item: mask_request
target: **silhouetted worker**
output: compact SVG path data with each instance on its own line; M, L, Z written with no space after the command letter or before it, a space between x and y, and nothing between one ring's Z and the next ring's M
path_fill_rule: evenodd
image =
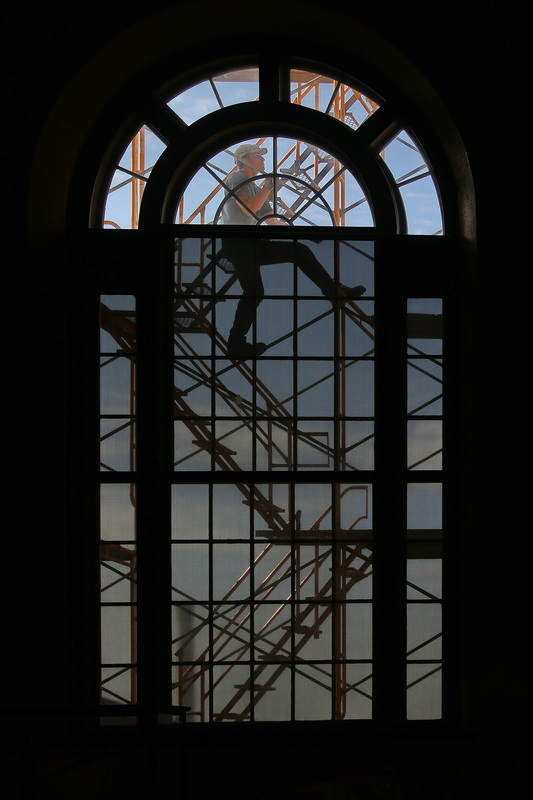
M220 255L232 263L243 292L238 305L228 341L228 355L237 360L244 360L258 356L265 352L267 345L261 342L255 344L247 342L246 336L253 323L256 309L264 297L264 289L260 269L262 265L270 264L293 263L319 288L324 296L331 299L337 294L334 281L307 246L299 242L283 241L234 239L225 241ZM268 150L253 144L242 144L235 149L234 158L238 169L229 174L226 181L227 195L222 212L221 224L256 225L263 221L267 224L285 224L274 213L270 202L274 179L267 176L260 187L254 179L260 173L264 173L265 166L264 155ZM350 298L359 298L366 290L364 286L347 287L340 285L341 293Z

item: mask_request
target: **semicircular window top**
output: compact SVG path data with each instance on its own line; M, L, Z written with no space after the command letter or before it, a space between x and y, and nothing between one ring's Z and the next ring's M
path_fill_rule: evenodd
M366 195L356 176L332 155L302 139L293 139L273 137L243 140L267 148L265 173L273 178L270 214L262 217L292 225L373 227L372 198L373 186L366 186ZM408 131L399 125L387 138L377 125L378 148L368 144L368 150L387 178L395 204L402 204L406 229L398 232L419 235L443 234L443 218L437 183L431 166L413 131ZM108 182L103 224L107 229L136 229L139 225L140 209L144 192L154 166L172 142L172 123L161 137L148 119L126 146ZM318 72L292 68L284 76L291 104L337 119L349 128L355 138L365 123L387 103L365 89ZM248 67L214 75L184 89L163 104L170 110L177 137L204 117L231 106L238 112L238 105L262 100L258 67ZM219 224L224 220L223 205L227 198L226 181L236 166L232 151L244 141L236 141L234 146L218 152L199 167L183 191L174 220L176 224ZM269 102L269 114L276 117L273 122L283 121L286 104L280 101L277 115ZM262 181L259 176L253 183L258 187ZM169 185L174 176L169 174Z
M304 141L281 137L266 137L248 142L238 142L233 146L219 152L199 169L187 186L178 206L175 222L183 224L269 224L373 227L374 223L369 202L359 182L338 159L329 153ZM259 155L259 171L254 175L249 175L245 168L250 160L244 156L242 161L238 159L239 151L254 148ZM271 191L264 203L256 209L252 199L263 190Z

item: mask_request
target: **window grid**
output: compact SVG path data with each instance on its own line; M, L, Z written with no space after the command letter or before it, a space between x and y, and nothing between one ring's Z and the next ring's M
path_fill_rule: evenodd
M350 229L351 238L320 229L321 242L279 229L275 237L313 248L330 266L336 283L362 282L370 290L356 303L340 295L331 304L292 266L268 283L251 332L251 341L268 341L268 349L256 361L236 363L227 352L228 331L240 294L230 262L221 255L228 230L214 229L198 234L198 224L174 240L173 280L141 267L139 331L141 343L137 354L135 318L118 306L108 317L103 297L102 327L119 347L101 347L101 553L103 565L102 593L124 592L102 602L102 702L147 703L159 720L183 720L183 706L191 705L190 721L341 719L387 721L437 719L443 714L440 612L444 595L441 576L442 528L439 512L445 490L441 472L442 430L442 347L425 346L439 337L412 335L411 324L433 315L443 270L428 279L436 290L427 301L417 298L417 258L438 251L423 242L411 265L383 244L382 233L442 233L444 227L432 168L410 133L393 124L386 102L379 105L347 84L335 81L326 103L319 73L309 73L316 85L302 85L295 69L296 103L335 116L351 93L364 112L339 138L360 134L371 115L373 135L352 140L380 162L397 212L395 231L389 207L382 230ZM348 202L345 168L334 158L336 181L333 205L317 178L327 161L317 148L294 139L292 168L282 154L286 140L271 136L274 174L303 192L305 183L317 183L315 207L330 214L326 225L347 223L338 208L352 211L368 198ZM161 222L150 185L151 168L141 158L142 144L154 140L154 171L169 154L148 121L131 144L131 171L125 155L116 171L112 191L132 186L131 224L109 226L135 228ZM112 514L112 489L124 486L136 518L138 495L142 509L131 541L105 533L103 520ZM137 409L137 355L144 374L142 396L150 397L150 379L166 375L167 415L156 421L157 401ZM421 229L410 187L423 185L440 224ZM143 295L163 287L173 302L155 300L169 314L150 332L152 310ZM344 498L366 493L365 512L353 523L345 519ZM435 501L425 527L412 516L412 500L430 495ZM390 203L383 185L367 194L373 211ZM201 167L220 185L220 152ZM324 490L331 498L312 519L302 520ZM144 187L156 214L139 215ZM220 109L231 103L209 82ZM151 631L151 620L166 608L172 612ZM407 331L407 366L400 334L402 323ZM275 202L275 215L287 214L287 203ZM160 347L163 328L174 348ZM136 575L138 521L140 581ZM150 454L152 427L159 443ZM378 251L374 292L374 240ZM250 239L275 236L257 231ZM112 682L123 681L113 696ZM174 452L168 452L173 427ZM107 624L111 612L119 623Z
M210 586L209 597L196 598L182 586L194 564L177 571L173 595L175 617L187 613L196 623L192 632L176 633L178 661L174 665L176 702L192 706L191 720L302 719L302 684L318 685L323 700L319 718L368 717L372 715L368 687L371 680L371 594L356 601L348 593L371 569L371 531L356 528L371 517L371 485L361 484L353 466L354 483L335 490L339 497L333 502L331 482L315 484L315 495L328 487L329 497L316 512L316 519L302 523L305 508L297 508L298 483L280 484L275 473L302 470L337 471L347 466L347 451L360 444L346 428L361 423L367 426L364 446L371 444L373 419L372 380L360 419L347 415L346 385L350 371L359 363L373 365L373 295L357 303L343 299L324 301L290 264L265 267L266 296L257 311L256 327L267 326L272 315L279 330L278 304L286 311L287 330L261 358L251 364L236 364L227 358L223 329L228 327L234 308L218 310L232 298L233 281L218 263L222 240L188 239L176 241L176 414L186 435L176 437L177 456L191 438L193 445L184 482L196 468L199 472L268 472L269 483L209 484L210 530L202 526L203 544L186 541L174 542L175 559L187 561L186 548L193 548L204 568L194 585ZM326 248L332 277L352 271L352 283L358 283L358 272L365 272L365 282L372 284L372 248L370 242L330 241ZM365 657L346 654L346 630L357 608L367 607ZM275 581L288 584L282 597L262 597L264 579L259 579L260 565L281 551L272 568ZM364 510L342 525L340 498L354 493L365 496ZM240 566L235 575L226 577L222 597L217 584L224 572L217 554L226 550ZM222 705L223 687L236 670L248 671L238 684L232 684ZM322 636L328 640L307 660L299 654ZM186 660L195 640L204 643L196 660ZM328 320L327 342L312 329ZM231 439L232 432L246 434L244 446ZM192 365L189 357L193 348L204 355ZM233 646L238 654L235 661L224 657ZM306 408L305 394L319 391ZM283 446L271 431L276 430L287 441ZM286 700L273 700L276 689ZM181 470L183 462L176 456L175 468ZM318 633L320 624L327 626L327 634ZM315 553L313 558L302 556L306 549ZM228 626L236 632L232 638L225 633ZM306 364L312 369L302 382ZM197 508L205 507L206 497L202 497ZM309 597L301 593L313 584ZM245 598L238 596L246 582ZM299 505L309 507L310 496ZM304 447L311 453L304 462ZM257 682L267 673L266 684ZM226 531L237 531L233 540ZM321 596L330 591L327 603ZM328 581L321 578L326 568Z
M175 239L173 276L174 294L174 409L179 422L187 422L187 438L208 458L182 469L176 456L184 442L176 439L171 522L172 648L168 706L191 706L190 721L294 719L372 719L375 647L371 640L375 621L373 589L363 596L374 575L373 506L384 497L382 489L374 496L374 451L362 466L346 469L347 425L374 424L373 380L365 415L346 414L359 400L345 387L348 330L357 331L350 346L354 363L373 364L375 335L373 295L357 302L335 298L323 318L333 317L326 351L315 354L305 348L319 346L306 334L323 315L316 311L325 302L308 287L308 295L289 293L303 290L297 270L287 265L272 267L273 292L264 296L255 325L268 324L268 307L283 302L296 329L275 346L288 349L279 356L265 354L250 364L235 363L225 354L224 318L217 310L231 295L221 295L220 285L227 277L216 261L221 238ZM440 609L443 589L440 585L440 488L433 490L436 472L430 457L427 465L409 461L406 506L406 678L408 719L435 719L441 715ZM108 533L102 521L102 557L105 572L116 574L116 583L130 586L130 596L102 602L102 630L113 637L121 656L102 656L102 692L115 702L136 703L136 543ZM411 419L442 423L442 410L442 302L436 298L407 300L406 443ZM101 371L124 358L135 374L137 360L133 296L102 297ZM119 420L137 417L135 381L122 367L103 383L101 417ZM102 518L113 519L113 492L124 486L122 506L136 508L136 486L116 477L135 473L134 444L124 468L103 467ZM274 389L298 378L307 365L328 367L315 381L326 395L313 403L318 413L303 415L302 383L284 394L283 417L273 411L282 407ZM373 250L368 241L334 239L324 251L333 256L332 271L338 279L343 267L343 253L359 254L354 270L373 268ZM365 512L346 520L341 498L366 493ZM301 701L303 686L316 686L321 699L312 710ZM266 588L261 566L276 554L272 587ZM310 508L326 489L329 498L311 520ZM286 444L275 443L272 429L281 425ZM359 650L349 647L350 636L363 636ZM190 506L188 522L179 517L177 507ZM114 691L118 681L130 681L131 690ZM375 438L372 430L364 441L349 440L364 447ZM204 393L197 406L191 401L199 386ZM316 461L303 461L303 447L311 451ZM194 591L184 589L199 568ZM275 271L289 272L286 288ZM239 392L229 380L233 372L239 376ZM275 587L287 585L283 596L274 597ZM323 628L316 641L313 629L315 623ZM324 414L319 402L328 402L328 414ZM121 552L122 563L108 565ZM175 559L189 565L180 572ZM119 514L113 530L122 531ZM313 582L314 593L301 594ZM326 600L321 596L329 588L334 592ZM103 640L103 653L114 650ZM426 496L435 499L426 511Z
M220 506L220 490L225 497L231 489L235 497L235 508L245 505L242 515L251 535L222 540L212 527L204 540L174 539L173 614L174 693L177 704L192 706L191 719L202 721L303 718L298 710L296 687L306 681L328 695L327 712L323 704L318 718L370 717L369 693L360 687L371 680L371 530L358 529L357 524L371 524L371 488L366 484L292 484L256 485L210 484L210 525ZM285 494L287 508L295 508L316 493L329 493L330 509L305 530L301 526L302 508L288 514L284 530L265 529L267 490ZM338 520L348 514L341 505L353 491L362 497L359 518L339 530ZM234 565L233 585L228 585L226 560ZM196 599L190 595L196 585L204 585L204 595ZM356 686L348 682L348 673L362 673ZM175 507L176 517L187 513L178 501ZM194 574L194 564L204 564L201 576ZM352 633L358 617L360 642ZM366 708L357 708L356 698L365 698ZM331 529L317 527L327 516ZM234 683L237 674L247 674L245 681ZM181 529L177 518L173 530L179 533ZM194 660L190 656L200 641ZM188 492L180 485L177 492Z
M101 684L100 701L103 706L133 705L137 703L137 608L136 483L110 482L100 485L100 622ZM101 473L135 473L136 364L137 355L136 336L136 297L129 295L105 295L100 298L100 371ZM118 718L129 723L136 721L134 717ZM106 725L110 718L103 716L102 723Z

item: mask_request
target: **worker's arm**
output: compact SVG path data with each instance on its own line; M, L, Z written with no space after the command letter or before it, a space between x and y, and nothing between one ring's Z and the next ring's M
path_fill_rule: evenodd
M243 212L248 216L250 216L260 210L264 203L268 201L272 192L272 183L271 179L267 179L263 185L255 195L251 196L244 192L236 193L237 200Z

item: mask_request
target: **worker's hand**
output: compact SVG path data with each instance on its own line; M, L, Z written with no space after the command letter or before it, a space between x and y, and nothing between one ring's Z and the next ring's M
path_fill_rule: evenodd
M264 220L265 224L270 225L289 225L289 223L286 219L278 217L269 217Z

